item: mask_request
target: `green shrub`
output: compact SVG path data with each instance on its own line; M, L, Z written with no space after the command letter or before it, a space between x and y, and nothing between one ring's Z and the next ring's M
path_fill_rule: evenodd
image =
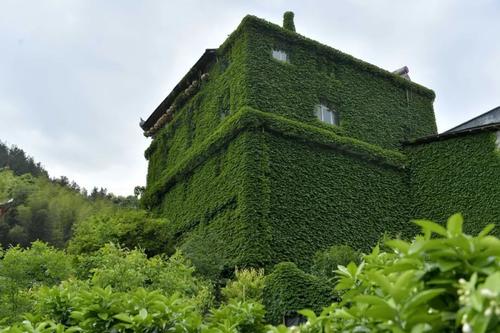
M140 247L149 255L153 255L163 253L172 253L175 251L169 248L168 241L170 237L169 223L167 219L159 218L153 218L148 212L141 210L124 209L115 211L105 212L93 215L76 225L74 235L69 244L68 250L73 253L86 253L96 251L107 243L112 242L130 248Z
M265 332L264 317L265 311L263 305L257 302L245 302L232 300L227 304L222 306L212 311L207 320L207 327L202 328L200 332L212 333L235 332L248 333Z
M73 274L72 258L63 252L52 247L42 242L33 242L30 248L23 249L18 246L10 248L4 251L0 251L0 321L3 319L9 321L17 320L22 312L29 310L32 304L31 294L31 290L41 285L55 285L68 278Z
M365 255L361 264L351 263L345 267L339 266L337 290L343 292L342 302L325 309L319 317L310 311L302 312L309 318L309 323L300 332L336 331L383 332L455 332L460 331L469 333L500 332L500 239L487 234L494 228L491 224L475 237L462 233L463 218L459 213L448 218L447 228L426 220L417 220L417 224L422 227L423 235L417 236L411 243L396 238L385 243L393 250L389 252L380 251L378 246L373 249L372 253Z
M347 245L335 245L323 251L318 251L315 255L311 269L312 273L315 275L322 276L327 278L331 278L335 277L335 272L339 265L345 266L351 262L359 263L360 259L360 253Z
M423 332L462 332L469 333L500 332L500 240L488 234L494 227L489 225L475 237L462 233L463 218L458 214L449 218L446 228L426 220L415 221L424 231L411 242L398 239L385 240L384 251L378 245L357 264L353 262L338 268L335 289L342 294L342 300L327 307L319 314L318 304L332 297L333 282L303 272L292 263L279 263L270 275L265 278L263 300L268 312L266 316L262 304L253 300L243 302L239 298L249 290L258 291L262 275L258 270L239 271L236 282L228 284L224 292L230 298L228 303L213 309L207 314L198 306L197 299L181 293L184 289L173 286L166 291L127 287L120 291L109 286L103 289L94 281L69 279L56 286L44 286L30 294L34 300L33 313L26 316L26 321L1 329L0 333L40 332L176 332L222 333L227 332L285 333L350 332L418 333ZM129 264L135 269L144 269L146 275L149 265L136 263L149 260L140 252L131 253L110 245L101 255L103 259L95 259L93 273L103 285L118 280L111 270L112 261L118 265ZM299 327L265 326L264 321L280 322L285 310L297 310L309 321ZM189 266L180 256L170 266L173 276L191 277ZM44 282L42 277L35 279L39 283L55 283L63 278L48 274L49 278ZM7 252L12 251L11 258L27 251L16 248L1 253L5 258ZM131 279L137 278L120 268L116 271ZM19 284L25 287L36 285L27 279ZM38 270L24 269L37 275ZM313 310L298 310L306 306Z
M263 293L263 303L266 309L266 319L271 323L276 324L282 322L285 314L306 308L310 308L319 313L323 307L332 303L336 298L333 292L333 286L324 279L306 273L297 267L294 263L285 262L276 265L272 273L266 277Z
M201 314L207 312L213 302L213 287L211 283L194 275L194 266L179 252L170 257L158 256L148 258L142 249L127 250L113 244L108 244L93 254L74 256L53 248L42 242L34 242L28 250L16 247L0 252L0 323L9 323L19 321L23 313L34 309L35 319L41 316L67 324L73 307L68 297L93 289L97 290L111 288L114 293L133 293L142 288L150 292L155 291L167 297L177 297L187 302ZM53 287L63 281L62 285Z
M115 291L110 287L105 288L95 287L85 287L78 289L72 288L70 284L63 284L54 288L42 290L40 294L42 303L39 309L43 309L39 321L54 321L67 327L79 328L85 332L163 332L167 331L186 332L193 332L195 327L201 324L201 316L190 301L175 294L171 296L164 295L157 291L150 291L140 288L127 293ZM58 315L63 308L63 315Z
M212 303L213 297L212 284L194 275L194 266L178 252L168 258L161 256L156 256L148 258L143 250L127 250L113 244L107 244L92 255L82 255L78 257L79 277L83 280L89 280L90 285L101 288L112 287L115 291L127 292L142 288L161 291L164 295L171 295L176 293L185 298L191 298L201 311L208 309Z
M104 289L96 287L86 290L68 292L68 286L50 289L51 296L56 301L48 306L60 306L71 310L63 323L60 317L40 316L31 316L30 320L0 330L1 333L10 333L31 332L36 333L89 332L113 332L117 333L146 332L183 332L216 333L235 332L250 333L267 332L263 319L265 312L262 305L258 303L232 301L228 304L213 310L204 321L200 313L195 311L190 302L175 295L167 297L155 291L148 291L140 289L130 293L124 293L116 292L109 288ZM65 299L65 303L57 303L60 299Z
M226 286L221 291L223 297L226 301L235 300L244 302L248 300L258 302L262 302L262 296L265 278L263 269L257 269L252 268L248 269L241 269L243 270L236 269L235 274L235 279L228 282Z

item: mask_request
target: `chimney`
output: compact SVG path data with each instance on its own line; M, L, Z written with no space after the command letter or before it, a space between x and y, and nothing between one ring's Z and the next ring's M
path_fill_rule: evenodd
M284 13L283 20L283 28L287 30L295 32L294 17L294 13L290 11L288 11Z
M403 66L403 67L396 70L392 72L392 73L397 75L403 78L411 81L411 80L408 74L409 72L409 70L407 66Z

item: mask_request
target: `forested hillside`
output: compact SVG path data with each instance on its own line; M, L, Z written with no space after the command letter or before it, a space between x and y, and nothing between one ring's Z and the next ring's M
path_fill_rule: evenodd
M17 175L22 175L28 173L34 176L44 176L48 177L48 173L42 166L40 162L35 162L33 158L25 153L23 150L16 146L8 146L4 143L0 141L0 169L7 168L12 170Z
M4 205L2 216L0 220L0 242L3 246L16 245L26 246L36 240L42 240L60 248L64 247L71 237L74 227L80 222L97 213L111 213L120 208L127 208L134 209L138 207L138 198L131 195L127 197L115 196L103 188L93 188L90 193L73 181L64 176L57 178L50 178L47 172L40 163L36 161L21 149L15 146L9 147L0 141L0 204Z

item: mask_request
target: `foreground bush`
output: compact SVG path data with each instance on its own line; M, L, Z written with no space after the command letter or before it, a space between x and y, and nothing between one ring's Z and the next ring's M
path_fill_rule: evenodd
M228 282L226 286L221 291L223 298L226 302L233 300L245 302L249 300L257 302L262 302L263 294L263 290L265 283L264 269L255 269L251 268L249 269L235 270L235 279Z
M55 285L68 278L73 274L72 257L42 242L37 241L32 244L31 248L25 249L17 246L5 251L0 250L0 323L6 319L11 321L19 319L20 314L31 309L32 300L30 291L42 285L49 286Z
M39 333L60 332L90 332L94 333L109 332L203 332L207 333L240 332L250 333L255 332L263 332L266 326L263 324L264 310L260 303L232 301L212 311L204 317L192 300L180 297L176 294L167 297L159 291L150 291L140 288L128 293L114 291L111 287L103 288L75 284L69 281L54 288L47 288L41 291L42 298L36 313L26 316L30 319L23 322L4 329L0 329L2 333L27 332Z
M309 311L302 312L310 319L308 325L301 328L303 332L390 332L398 333L407 332L417 333L422 332L500 332L500 240L487 234L493 229L493 225L487 226L476 238L462 233L462 216L457 214L449 218L446 228L429 221L415 221L423 229L423 235L416 237L412 243L397 239L385 242L392 251L382 252L377 245L371 254L365 255L360 265L350 263L347 267L341 266L337 269L338 279L337 290L343 293L341 303L327 307L319 317Z
M262 286L260 273L254 272L240 277L240 281L235 284L229 284L225 291L228 302L206 313L198 308L195 298L154 290L122 288L122 291L78 281L68 280L57 286L42 288L36 295L37 302L32 314L26 316L27 321L4 328L1 332L191 332L210 333L237 332L268 332L281 333L292 332L390 332L394 333L447 332L500 332L500 239L487 234L494 228L490 225L475 237L462 233L462 216L454 215L448 221L446 228L429 221L416 221L424 233L410 242L398 239L386 241L382 250L377 245L371 253L363 256L359 264L352 262L345 266L338 266L335 290L341 295L341 301L326 308L318 316L311 310L298 311L308 319L307 323L292 328L264 325L265 311L259 302L238 296L238 290L247 290L250 285L257 300ZM291 264L283 264L277 268L287 274L295 269ZM291 291L282 289L282 293Z
M359 263L360 257L360 253L347 245L334 245L325 250L317 252L314 257L313 264L311 268L311 272L315 275L328 278L335 278L336 274L334 273L339 265L345 266L349 264L350 262Z
M104 246L93 254L77 256L78 279L87 281L90 286L105 288L109 286L115 291L124 292L134 291L138 288L143 288L151 291L155 290L170 296L175 293L182 298L191 298L199 311L207 311L212 304L213 298L213 289L211 283L195 275L195 269L189 260L185 259L181 253L177 252L169 257L158 255L150 258L141 250L136 249L132 250L124 249L112 243Z
M194 267L179 252L168 258L161 256L148 258L143 251L123 249L113 244L108 244L91 255L74 256L53 248L42 242L34 242L30 248L25 249L14 247L0 253L0 325L20 321L23 313L32 312L31 318L44 321L50 320L72 326L74 322L66 321L78 306L85 304L91 306L90 302L80 303L84 300L101 299L109 289L113 292L109 299L116 297L119 305L119 299L127 300L141 290L150 293L160 294L164 297L178 299L177 303L181 302L189 304L192 312L204 313L211 307L213 300L212 284L205 280L194 275Z

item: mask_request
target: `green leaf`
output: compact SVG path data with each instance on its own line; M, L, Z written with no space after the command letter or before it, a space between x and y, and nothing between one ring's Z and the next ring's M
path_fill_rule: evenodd
M365 261L363 261L357 268L356 270L355 277L357 277L361 274L363 270L365 265Z
M132 323L133 321L128 314L124 313L120 313L113 316L113 318L115 318L121 321L129 323Z
M392 292L392 286L385 275L384 275L378 271L371 271L366 273L366 274L370 280L380 287L386 294L391 294Z
M421 323L416 325L412 328L411 333L421 333L428 332L432 330L432 326L427 323Z
M338 270L336 270L336 272L345 276L350 276L350 274L346 267L342 265L339 265L337 266Z
M414 311L415 311L418 306L424 303L426 303L435 297L441 294L447 290L443 288L439 288L437 289L433 289L425 290L417 294L410 298L408 302L405 304L404 309L403 311L409 314Z
M488 224L478 235L478 237L483 237L487 235L495 228L495 224Z
M471 322L472 331L475 333L483 333L487 330L491 316L484 316L479 314L475 316L474 317Z
M439 238L439 239L420 240L420 247L418 251L441 250L443 249L443 246L446 246L447 242L451 241L448 239ZM408 251L411 253L412 251L413 250Z
M347 311L345 311L347 310L342 308L340 309L335 310L334 314L336 318L345 319L350 320L355 318L354 316Z
M414 220L413 222L421 227L425 230L427 230L438 234L446 237L448 234L446 229L440 225L434 222L427 220Z
M375 305L373 306L367 310L365 314L370 317L378 319L387 320L394 320L397 314L396 310L387 305Z
M304 309L302 310L296 311L300 314L304 316L309 320L311 321L316 319L317 317L314 311L308 309Z
M386 301L382 298L378 296L372 295L359 295L355 297L354 296L354 301L367 304L374 305L385 305L390 307Z
M109 316L109 314L107 313L98 313L97 315L100 319L105 320L107 320Z
M408 253L409 247L410 249L410 244L407 242L399 239L395 239L393 240L389 240L385 242L386 245L390 247L399 251L400 252L405 254Z
M341 278L337 283L334 289L335 290L342 290L349 289L354 286L355 281L353 279L347 278Z
M84 315L83 312L79 311L72 311L70 315L70 317L76 320L77 321L82 321L84 319Z
M139 312L139 317L141 320L145 320L147 317L148 313L146 309L142 308Z
M449 233L449 235L453 236L457 236L461 234L462 234L463 217L460 213L456 213L449 218L447 222L447 229Z
M419 239L415 239L411 244L409 250L408 249L408 254L410 255L418 253L423 250L424 245L430 240Z
M351 276L355 277L358 270L358 266L353 262L351 261L346 267L348 271L351 275Z
M399 272L404 272L408 270L415 270L419 269L423 266L423 262L417 259L409 258L402 258L391 265L384 268L384 273L387 274Z
M493 274L488 277L487 278L481 288L489 289L490 290L497 293L500 293L500 271Z
M458 235L453 237L446 240L447 244L457 248L459 248L463 251L467 253L472 253L470 252L474 251L474 247L470 238L465 237L462 233Z
M500 256L500 240L497 238L493 236L484 236L483 238L479 239L479 243L482 247L486 249L486 251L490 253L491 255Z
M442 273L443 272L447 272L461 265L463 263L456 261L437 260L436 261L438 266Z
M411 280L417 280L417 278L414 271L410 270L405 272L399 276L395 283L391 294L396 302L400 303L400 302L408 297L409 292L414 286Z

